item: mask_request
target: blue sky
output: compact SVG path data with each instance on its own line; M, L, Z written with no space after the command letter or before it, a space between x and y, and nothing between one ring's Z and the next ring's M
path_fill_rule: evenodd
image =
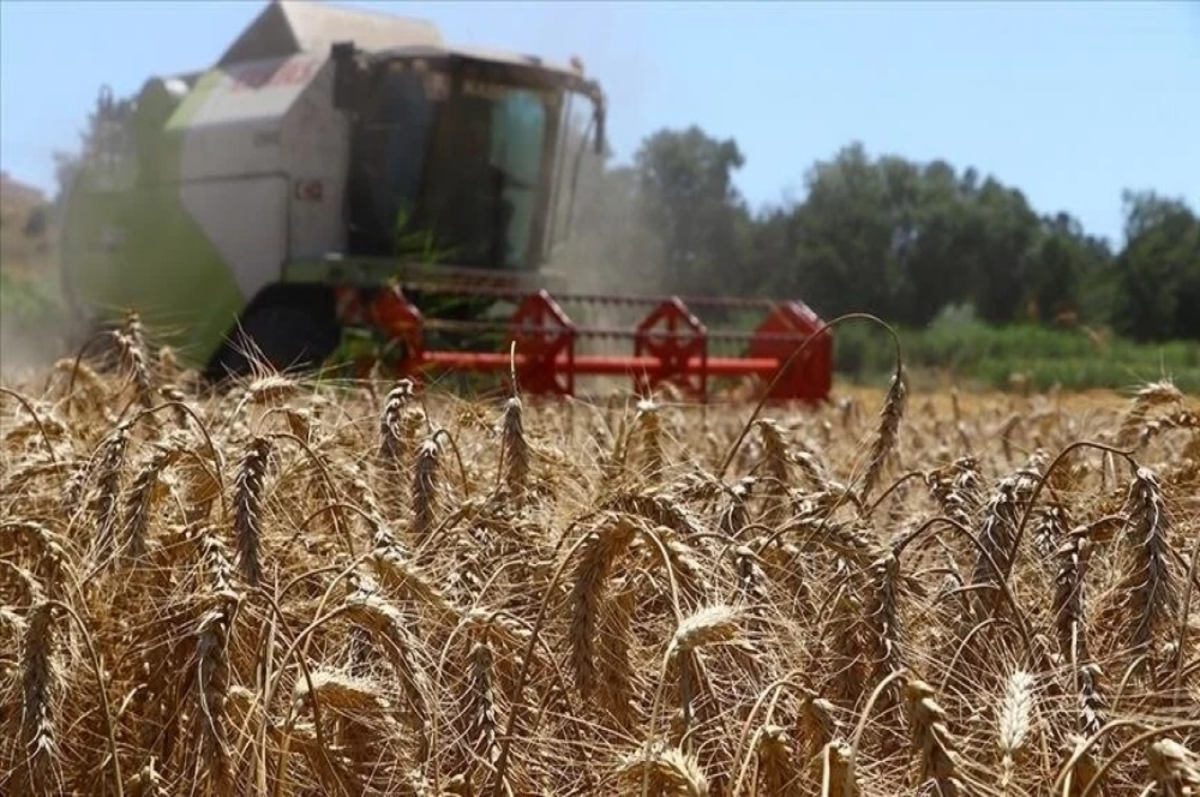
M1038 211L1066 210L1080 218L1088 230L1120 242L1122 188L1152 188L1200 207L1200 1L1161 2L831 3L537 3L359 2L339 3L431 19L450 41L507 48L564 60L577 53L610 95L610 134L619 158L627 159L644 136L660 128L698 124L712 135L736 138L747 159L736 183L754 207L804 195L803 176L815 160L830 158L850 140L861 140L870 154L893 153L921 160L943 157L959 168L971 165L1023 190ZM119 97L137 91L146 77L207 67L264 5L254 0L67 2L60 0L1 0L0 5L0 168L49 191L53 186L51 152L72 148L101 83L108 82Z

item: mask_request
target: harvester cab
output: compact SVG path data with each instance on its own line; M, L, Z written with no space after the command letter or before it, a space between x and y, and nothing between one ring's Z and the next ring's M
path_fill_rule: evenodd
M436 370L507 373L514 362L526 393L572 394L579 375L631 376L643 391L665 382L705 396L713 376L758 376L776 398L822 399L829 390L830 339L814 314L801 303L570 294L554 256L570 232L580 165L587 151L605 151L606 97L577 61L557 65L535 56L449 45L431 23L297 0L273 0L209 70L148 81L136 97L120 101L102 93L83 160L66 202L60 249L65 292L80 315L111 324L131 310L211 379L249 374L256 359L278 369L317 367L335 356L362 371L379 363L416 379ZM598 305L633 308L643 320L631 329L591 329L577 324L566 308ZM724 319L758 312L756 329L714 334L700 318L707 307ZM603 355L585 352L583 345L596 340L633 342L632 350ZM721 342L734 346L733 356L715 355Z
M588 136L571 143L564 113L579 95L591 101L594 148L603 151L604 98L598 85L578 72L542 65L539 59L472 52L442 47L401 47L366 54L350 42L333 45L333 106L347 116L350 124L350 165L347 186L347 254L356 257L394 257L409 233L419 244L448 242L448 258L457 266L494 272L538 272L545 263L556 239L568 231L554 229L556 200L574 183Z

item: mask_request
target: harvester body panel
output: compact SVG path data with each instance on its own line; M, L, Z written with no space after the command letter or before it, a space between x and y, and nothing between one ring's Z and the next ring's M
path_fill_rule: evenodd
M293 257L309 258L340 250L344 243L341 208L348 156L346 123L330 105L332 70L329 60L307 55L253 62L219 71L209 90L196 98L196 108L182 107L167 125L167 133L180 137L179 190L184 207L208 237L221 260L232 273L244 301L248 301L264 287L280 278L282 265Z

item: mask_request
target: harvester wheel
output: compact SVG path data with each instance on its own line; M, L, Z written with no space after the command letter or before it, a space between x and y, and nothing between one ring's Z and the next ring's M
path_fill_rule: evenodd
M332 298L326 291L283 294L268 301L256 302L239 321L210 363L205 375L207 380L213 382L250 376L255 371L254 364L260 363L276 371L303 371L319 367L336 349L340 341L341 333Z

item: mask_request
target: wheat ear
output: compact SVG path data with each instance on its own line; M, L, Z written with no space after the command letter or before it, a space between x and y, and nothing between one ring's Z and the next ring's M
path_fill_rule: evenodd
M1162 739L1152 743L1147 747L1145 755L1161 797L1194 797L1200 794L1200 757L1183 745L1171 739Z
M1132 563L1119 587L1125 616L1124 640L1134 653L1147 653L1160 632L1173 627L1179 606L1178 587L1172 565L1172 554L1169 539L1172 518L1165 503L1157 478L1147 468L1138 468L1130 487L1126 514L1128 532L1133 539Z
M256 436L251 441L238 469L235 485L235 502L234 531L237 543L238 565L243 577L251 587L258 587L262 577L260 557L262 530L263 497L267 467L272 447L270 439Z
M1135 394L1133 402L1121 423L1117 436L1117 446L1127 449L1133 446L1150 410L1156 407L1181 401L1183 397L1179 390L1169 381L1164 380L1146 385Z
M59 754L56 709L56 703L61 687L62 676L57 658L56 631L53 615L53 604L40 602L32 607L26 619L22 663L24 704L22 708L20 737L26 753L26 766L31 793L42 794L54 791L50 786L51 771Z
M569 635L571 650L571 663L574 673L576 689L584 700L592 695L597 679L594 657L595 632L601 602L606 590L606 582L616 560L620 558L636 535L636 526L622 518L616 518L590 533L583 543L574 573L571 595L572 613Z
M944 797L957 797L964 794L963 785L959 777L959 755L956 741L949 729L944 709L935 701L933 689L924 681L912 680L905 684L909 724L913 748L919 754L918 786L933 780Z
M530 470L529 447L524 435L522 412L523 407L519 398L515 396L506 401L503 416L503 441L504 459L503 480L510 493L518 498L524 495Z
M1007 791L1011 786L1018 756L1025 749L1031 732L1035 682L1034 677L1029 673L1022 670L1016 670L1007 679L1004 697L999 710L998 721L998 739L1002 757L1001 789Z
M694 756L683 752L677 748L654 744L643 750L627 755L620 764L617 773L619 781L626 788L620 793L639 794L643 783L648 782L649 788L648 793L657 797L707 797L710 791L707 779Z
M902 365L898 363L896 372L893 376L885 402L880 414L880 422L869 454L867 469L863 477L861 495L863 499L868 498L878 483L888 457L895 448L898 438L899 425L904 415L907 401L906 377Z

